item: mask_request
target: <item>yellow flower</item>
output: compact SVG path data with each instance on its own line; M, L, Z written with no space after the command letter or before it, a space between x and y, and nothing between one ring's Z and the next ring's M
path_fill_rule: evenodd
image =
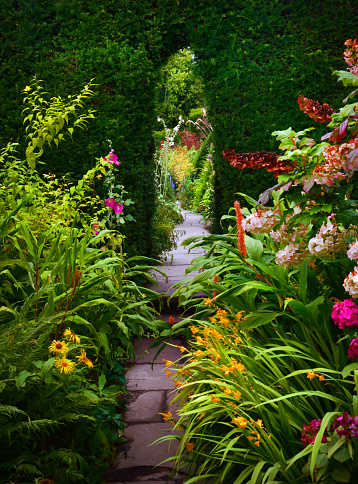
M195 446L195 444L193 443L187 442L186 444L186 448L189 452L193 452L192 451Z
M57 359L54 364L54 365L59 368L61 373L63 372L66 374L72 373L75 369L75 362L66 359L66 356L64 356L60 359Z
M237 392L233 393L233 397L236 399L239 399L241 396L242 395L240 391L235 391Z
M30 86L26 86L24 89L24 91L28 91L32 89L31 88Z
M166 377L169 378L174 374L168 370L165 370Z
M220 401L221 400L217 397L213 395L211 398L211 401L214 403L219 403Z
M178 380L175 382L175 387L179 387L178 388L184 385L184 383Z
M199 329L194 326L190 326L189 328L193 334L197 334L195 333L199 332Z
M209 298L208 298L204 300L205 306L210 308L212 303L212 300Z
M307 377L310 381L311 380L314 378L320 376L314 372L313 371L313 370L309 371L307 373Z
M183 346L178 346L177 344L177 349L178 347L183 354L186 350L187 351L189 350Z
M169 413L159 413L159 415L162 415L165 422L171 421L173 420L173 416L172 416L171 412L167 412Z
M171 366L175 364L172 362L173 361L167 360L163 358L164 363L165 361L166 367L170 367Z
M199 351L195 351L194 353L196 357L201 358L205 353L203 351L197 350Z
M67 354L69 350L67 345L66 343L62 341L58 341L54 340L48 348L50 352L51 353L55 353L56 355Z
M234 423L239 427L245 429L248 423L248 420L242 417L237 417L232 420L233 424Z
M325 381L325 379L324 375L319 375L319 381Z
M228 388L225 388L224 391L224 393L228 396L234 392L230 389Z
M80 363L81 362L85 364L90 368L94 368L92 367L94 366L91 360L86 356L86 352L83 350L81 350L81 352L80 356L76 356Z
M235 341L236 344L241 344L242 343L242 339L240 337L236 336L234 341Z
M80 343L80 338L76 334L72 332L70 328L69 328L64 331L63 336L64 337L68 338L70 341L75 342L78 344Z

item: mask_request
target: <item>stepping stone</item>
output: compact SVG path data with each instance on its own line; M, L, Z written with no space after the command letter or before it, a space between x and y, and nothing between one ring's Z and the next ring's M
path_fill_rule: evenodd
M132 400L127 409L125 416L126 422L162 422L162 417L158 412L162 412L163 402L166 397L165 391L148 391L135 396Z
M150 423L148 424L129 425L125 430L125 437L129 439L126 445L127 449L119 453L117 463L113 470L116 471L123 469L139 466L150 466L152 467L159 466L170 468L174 467L172 461L163 462L169 457L174 455L179 445L178 441L174 440L168 441L161 442L157 444L152 444L158 439L173 432L172 426L168 423ZM175 431L176 435L180 432Z

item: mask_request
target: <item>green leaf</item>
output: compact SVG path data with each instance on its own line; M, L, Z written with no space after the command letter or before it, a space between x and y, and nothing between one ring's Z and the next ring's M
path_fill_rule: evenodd
M343 466L338 466L340 467L335 468L332 474L332 478L336 481L340 482L341 483L349 483L351 475L347 468Z
M103 389L106 383L106 376L102 373L99 378L98 383L98 387L100 390L104 390Z
M262 325L267 324L274 320L276 317L281 315L281 313L274 313L276 312L262 310L262 311L253 312L246 316L242 322L241 322L240 326L245 332L249 329L255 328Z
M26 379L32 374L24 369L19 375L15 377L15 381L17 388L20 388L25 387L26 383Z
M351 456L348 448L346 447L339 449L338 451L333 454L333 458L342 463L351 458Z

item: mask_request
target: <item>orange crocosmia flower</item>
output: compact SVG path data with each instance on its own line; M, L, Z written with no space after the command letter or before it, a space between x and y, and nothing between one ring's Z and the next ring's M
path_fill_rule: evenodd
M170 367L171 366L175 364L172 362L173 361L167 360L163 358L164 363L165 361L166 367Z
M310 381L311 380L314 378L320 376L317 374L312 370L310 371L308 371L307 373L307 377Z
M165 370L166 377L169 378L174 374L168 370Z
M193 443L187 442L186 445L186 449L190 452L192 452L194 447L195 447L195 444Z
M319 381L325 381L325 379L324 375L319 375Z
M224 393L228 396L234 392L230 389L228 388L225 388L224 391Z
M200 331L199 329L193 326L190 326L189 328L193 334L195 334Z
M199 351L194 352L195 356L199 358L203 356L205 353L203 351L197 350Z
M183 354L186 350L187 351L189 350L183 346L177 346L177 349L178 347Z
M205 306L210 308L212 304L212 300L209 298L208 298L204 300Z
M242 417L237 417L232 420L233 424L234 423L239 427L245 429L248 423L248 420Z
M211 401L214 403L219 403L220 401L221 400L217 397L213 395L211 398Z

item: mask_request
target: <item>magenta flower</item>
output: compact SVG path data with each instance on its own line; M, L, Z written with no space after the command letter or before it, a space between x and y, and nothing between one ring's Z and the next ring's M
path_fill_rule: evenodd
M92 225L92 231L94 231L96 235L99 233L100 227L98 222L94 222Z
M107 198L109 199L105 200L105 205L113 209L115 213L120 213L122 212L124 207L123 205L116 202L114 198Z
M333 307L332 314L331 316L335 323L340 329L351 328L358 328L358 308L353 299L347 299L340 303L336 303Z
M349 359L353 359L357 357L358 357L358 338L354 338L351 342L349 347L348 349L348 353Z
M110 153L104 158L105 161L109 161L107 162L112 165L113 164L117 166L121 165L120 164L119 160L118 162L118 157L115 153L113 149L112 149Z
M317 419L313 419L308 425L303 424L303 429L301 433L301 441L304 445L308 445L309 444L314 443L316 437L321 425L321 420ZM325 433L322 438L322 443L323 443L327 442L326 435L326 430Z

